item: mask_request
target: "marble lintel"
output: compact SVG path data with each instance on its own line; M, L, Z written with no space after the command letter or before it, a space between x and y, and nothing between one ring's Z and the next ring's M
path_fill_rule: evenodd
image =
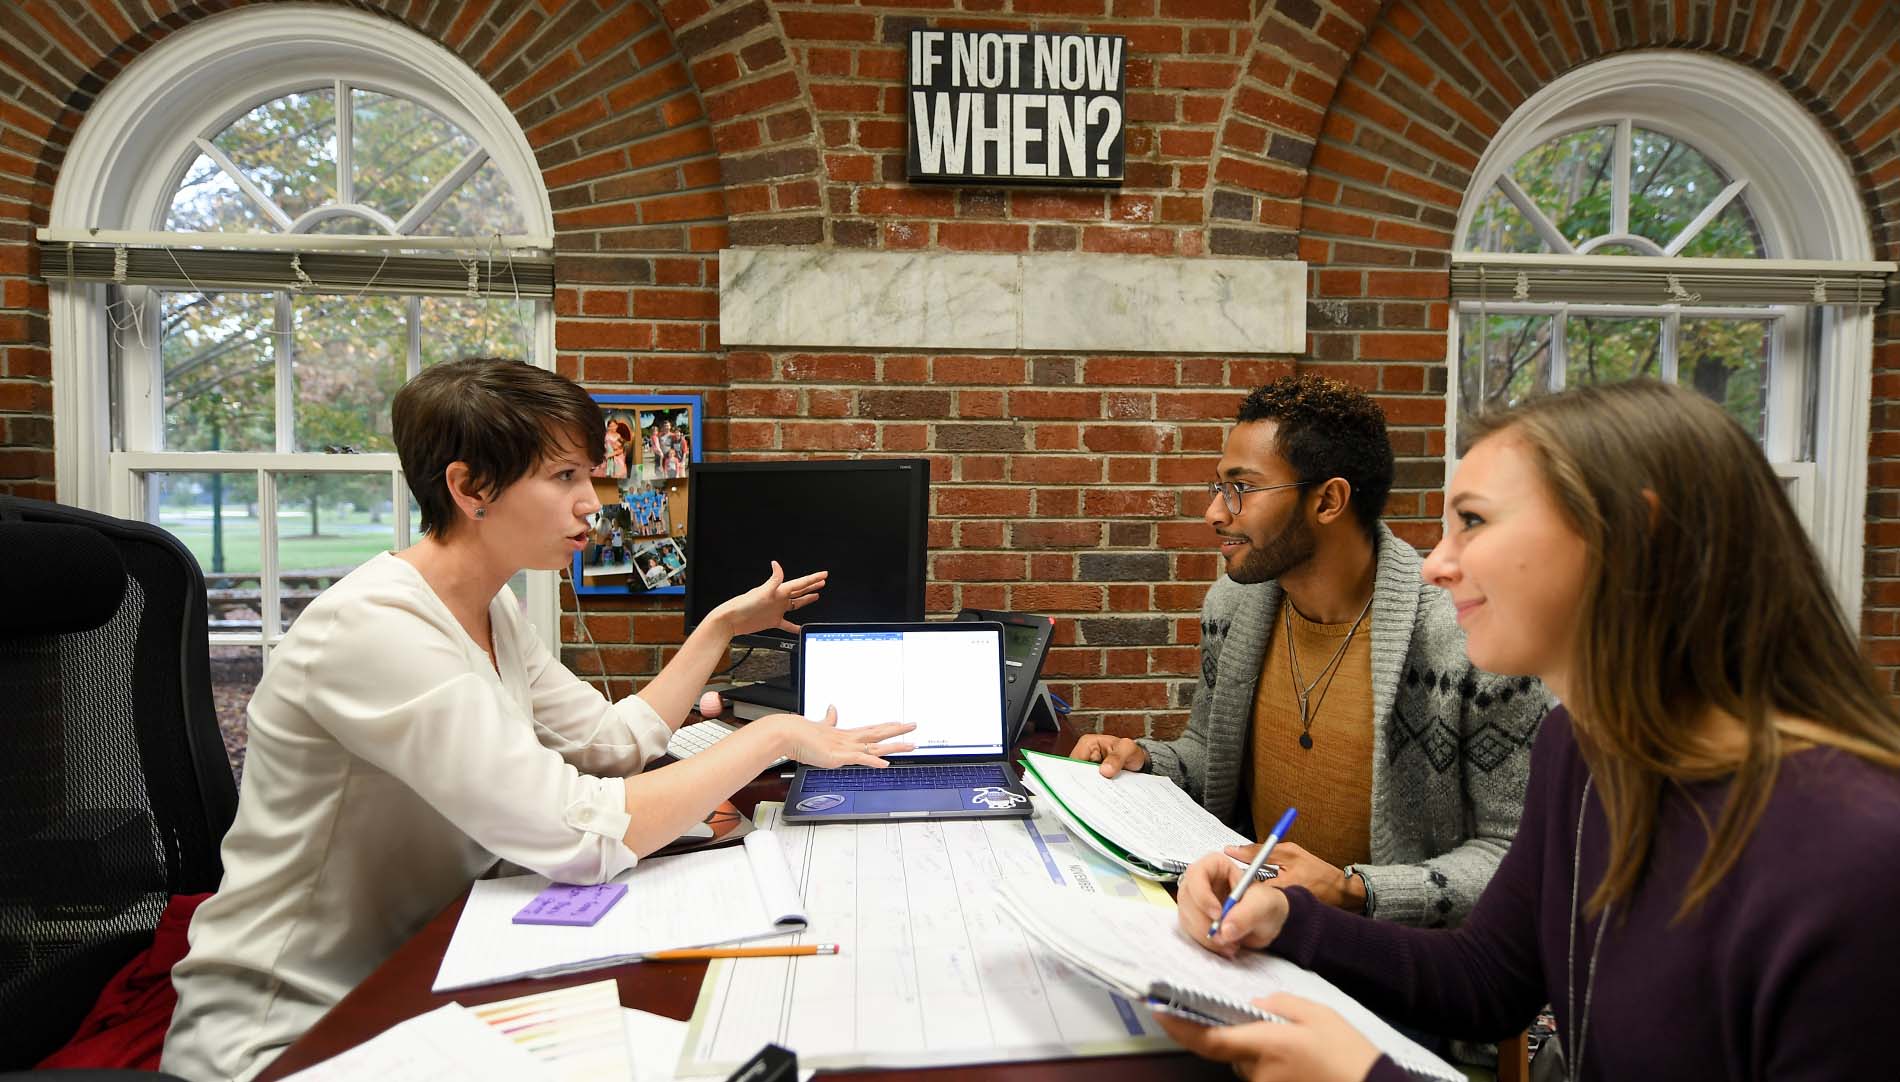
M721 342L728 346L1206 353L1297 353L1305 348L1305 264L1299 261L1160 257L1058 253L1021 255L935 252L868 252L806 248L730 249L721 251Z

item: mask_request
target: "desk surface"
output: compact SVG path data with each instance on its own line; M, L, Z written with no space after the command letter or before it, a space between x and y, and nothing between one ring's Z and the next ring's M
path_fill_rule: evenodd
M707 969L706 962L646 962L591 971L551 980L524 980L465 990L449 995L434 995L429 989L467 898L466 891L400 948L259 1076L259 1082L271 1082L337 1055L405 1019L453 1001L474 1005L612 977L617 981L622 1005L683 1020L690 1017ZM936 1082L983 1077L984 1082L1143 1082L1164 1072L1172 1082L1231 1082L1232 1075L1221 1065L1180 1054L1104 1057L923 1070L851 1071L865 1082ZM782 799L786 786L774 770L733 796L733 803L749 811L759 802ZM1065 729L1060 735L1033 733L1023 743L1030 748L1062 752L1073 746L1077 735Z

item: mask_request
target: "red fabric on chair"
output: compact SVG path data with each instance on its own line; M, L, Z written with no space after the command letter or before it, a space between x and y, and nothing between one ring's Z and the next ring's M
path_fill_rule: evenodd
M177 999L170 977L171 968L187 954L187 932L194 909L210 894L172 896L155 930L153 944L126 964L104 989L78 1030L65 1046L39 1063L37 1068L113 1068L157 1070L164 1040Z

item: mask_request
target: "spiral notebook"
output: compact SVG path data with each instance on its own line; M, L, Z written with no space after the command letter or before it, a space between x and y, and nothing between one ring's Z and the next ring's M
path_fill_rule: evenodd
M1281 1020L1250 1005L1253 999L1285 991L1331 1008L1415 1078L1437 1082L1462 1082L1467 1076L1390 1026L1326 979L1290 961L1262 952L1246 952L1231 961L1195 945L1179 930L1175 909L1006 881L998 882L1001 906L1034 939L1069 965L1124 995L1209 1024Z

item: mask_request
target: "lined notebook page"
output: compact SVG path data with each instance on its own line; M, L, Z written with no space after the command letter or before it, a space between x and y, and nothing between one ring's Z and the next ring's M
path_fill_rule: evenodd
M1268 1018L1250 1005L1252 1000L1285 991L1335 1010L1374 1045L1416 1076L1458 1082L1464 1075L1387 1024L1326 979L1287 960L1262 952L1244 951L1238 959L1228 960L1190 941L1179 928L1176 910L1120 900L1030 887L1006 881L1000 884L1005 909L1027 932L1072 965L1128 995L1223 1005L1233 1012Z
M512 916L551 883L546 877L531 875L475 882L431 990L438 993L530 975L549 975L615 964L646 953L768 937L802 929L807 920L780 845L771 831L755 831L739 846L644 860L614 881L627 883L628 891L593 927L515 924Z

